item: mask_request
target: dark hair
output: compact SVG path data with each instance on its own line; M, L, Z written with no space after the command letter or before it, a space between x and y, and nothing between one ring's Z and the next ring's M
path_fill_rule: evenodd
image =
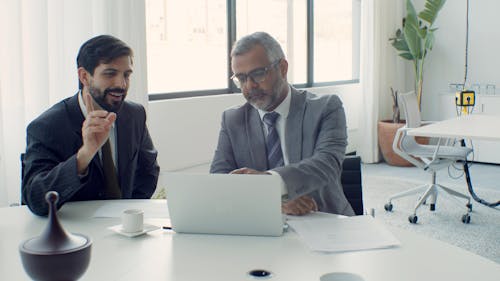
M128 45L119 39L110 35L101 35L90 39L81 46L77 58L77 68L82 67L93 75L96 67L102 63L108 63L119 57L126 56L133 57L133 51ZM79 81L79 89L83 89L83 84Z

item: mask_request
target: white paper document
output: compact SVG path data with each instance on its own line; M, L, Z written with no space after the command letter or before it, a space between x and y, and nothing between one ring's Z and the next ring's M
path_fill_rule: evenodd
M288 225L294 229L305 243L314 251L331 252L355 251L372 249L385 248L400 245L400 243L391 232L386 229L383 225L370 216L363 216L341 217L335 215L311 214L312 215L299 218L289 217Z
M165 200L153 200L149 199L147 200L128 200L112 201L102 206L96 210L93 217L121 217L124 210L129 209L140 209L144 211L144 218L169 218L169 214L167 205Z

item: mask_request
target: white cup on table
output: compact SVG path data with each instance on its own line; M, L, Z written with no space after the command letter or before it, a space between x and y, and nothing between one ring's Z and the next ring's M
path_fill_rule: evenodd
M139 209L128 209L123 211L122 216L122 231L130 233L135 232L139 232L143 230L143 223L144 211Z

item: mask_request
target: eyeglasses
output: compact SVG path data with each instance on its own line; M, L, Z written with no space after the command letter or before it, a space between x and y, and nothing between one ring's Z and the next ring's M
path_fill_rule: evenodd
M241 88L247 81L249 77L254 83L260 83L264 82L266 78L269 71L282 60L280 59L265 67L256 69L246 74L233 74L230 79L232 79L232 80L237 87Z

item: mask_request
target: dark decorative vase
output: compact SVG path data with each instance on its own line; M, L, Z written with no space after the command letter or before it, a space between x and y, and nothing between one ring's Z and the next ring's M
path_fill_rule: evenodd
M58 219L56 212L56 204L58 200L58 193L54 191L48 191L45 197L49 205L49 212L48 223L44 232L40 236L28 239L20 244L19 249L23 266L28 275L33 279L41 281L48 280L76 280L84 274L90 262L92 240L88 237L81 234L72 234L64 230Z

